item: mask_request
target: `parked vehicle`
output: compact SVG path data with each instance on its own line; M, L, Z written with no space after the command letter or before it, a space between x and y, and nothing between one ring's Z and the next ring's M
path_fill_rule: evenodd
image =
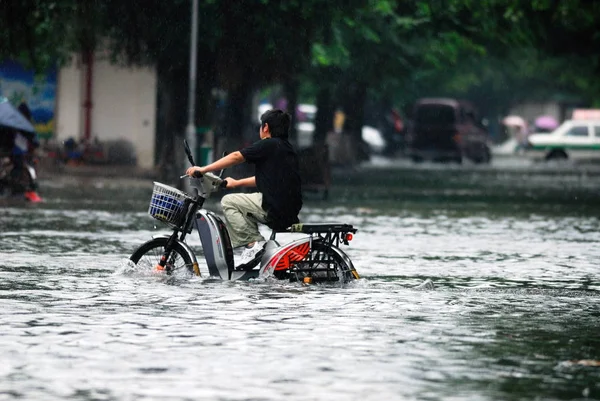
M600 109L574 109L572 113L572 119L575 120L600 120Z
M553 132L546 134L533 134L528 137L529 144L527 150L527 154L534 159L557 160L587 160L600 159L600 120L566 120L557 128Z
M461 163L465 157L476 163L489 163L491 159L490 144L490 138L487 131L480 122L473 106L467 102L446 98L427 98L418 100L414 107L406 138L407 146L407 155L415 162L420 162L424 160L441 161L452 161Z

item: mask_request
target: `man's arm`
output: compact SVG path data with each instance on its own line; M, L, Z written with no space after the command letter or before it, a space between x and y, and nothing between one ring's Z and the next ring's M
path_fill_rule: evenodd
M248 187L256 187L256 181L255 176L251 176L253 177L248 177L243 179L239 179L239 180L228 177L225 179L227 182L227 188Z
M211 172L225 169L244 162L245 160L240 151L236 151L225 156L206 166L201 167L197 166L190 167L186 170L186 174L191 176L197 171L203 174L207 172Z

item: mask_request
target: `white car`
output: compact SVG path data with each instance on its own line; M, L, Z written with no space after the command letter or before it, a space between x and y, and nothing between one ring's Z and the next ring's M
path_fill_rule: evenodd
M551 133L537 134L531 134L528 138L529 146L526 153L534 158L549 160L563 160L567 159L576 160L583 160L600 159L600 120L567 120Z

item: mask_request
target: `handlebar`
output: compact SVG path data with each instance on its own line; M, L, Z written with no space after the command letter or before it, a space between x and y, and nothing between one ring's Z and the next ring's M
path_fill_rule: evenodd
M208 180L208 186L211 190L207 192L215 192L215 189L219 188L220 189L226 188L228 184L226 180L212 173L205 173L204 175ZM187 174L180 176L180 179L187 177L189 178L193 186L194 179L200 180L200 186L204 187L205 181L206 180L202 180L203 176L199 171L195 171L192 176L187 175ZM190 147L184 138L184 148L189 161L194 166L195 164ZM224 156L226 154L224 151ZM208 188L204 188L205 190Z
M203 175L197 172L192 176L185 174L179 177L182 179L188 177L192 185L197 187L199 185L194 185L194 181L198 181L200 185L205 187L205 189L211 188L212 190L209 192L215 192L215 189L223 189L227 188L228 182L220 177L212 173L208 172Z

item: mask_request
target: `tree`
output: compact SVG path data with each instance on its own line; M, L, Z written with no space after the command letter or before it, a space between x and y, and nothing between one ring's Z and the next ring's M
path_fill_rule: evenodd
M428 80L450 63L455 63L460 53L484 53L485 47L478 42L489 37L488 29L493 28L490 18L477 18L486 11L490 11L497 4L462 1L440 1L398 2L383 0L369 0L361 7L351 10L341 19L334 21L331 34L315 45L315 59L321 69L326 69L329 74L316 74L322 76L338 75L334 81L338 82L337 97L346 115L345 130L351 138L357 157L363 158L367 155L359 151L363 149L361 136L364 119L364 106L370 87L385 104L400 98L409 99L423 91L416 83ZM322 137L323 132L317 132L318 137Z
M346 130L359 150L366 98L372 98L384 108L394 104L407 104L419 97L432 92L464 95L475 99L494 113L505 108L516 98L544 95L550 80L561 90L581 93L591 102L598 102L599 84L593 77L600 67L595 21L600 17L599 4L577 0L537 0L529 2L514 0L436 0L405 2L390 0L353 0L340 3L322 0L269 0L243 1L208 0L200 2L197 125L216 125L223 149L233 150L243 142L243 134L254 118L249 99L258 88L275 83L281 84L293 108L302 86L313 86L318 108L315 141L322 142L332 125L333 111L340 106L346 111ZM159 87L158 148L184 133L187 116L190 0L113 0L80 2L75 0L23 0L1 2L0 11L4 29L0 31L0 59L15 58L40 71L56 62L65 62L73 52L89 52L98 47L109 48L115 62L126 65L143 64L157 66ZM215 102L224 99L223 115L217 124L214 120ZM164 156L173 160L172 149ZM216 100L213 93L225 94Z
M528 21L534 36L534 45L539 51L541 56L565 67L558 73L558 82L563 85L568 85L574 88L585 97L586 101L600 108L600 83L596 78L600 73L600 39L597 28L597 22L600 18L600 3L596 2L579 0L538 0L526 4L523 8L522 18Z
M43 71L55 65L57 61L62 62L66 61L74 47L78 46L78 35L81 25L76 23L77 2L73 0L65 0L53 2L47 2L32 0L24 0L20 1L1 1L0 6L0 21L2 21L2 28L0 32L0 60L11 58L39 72Z

